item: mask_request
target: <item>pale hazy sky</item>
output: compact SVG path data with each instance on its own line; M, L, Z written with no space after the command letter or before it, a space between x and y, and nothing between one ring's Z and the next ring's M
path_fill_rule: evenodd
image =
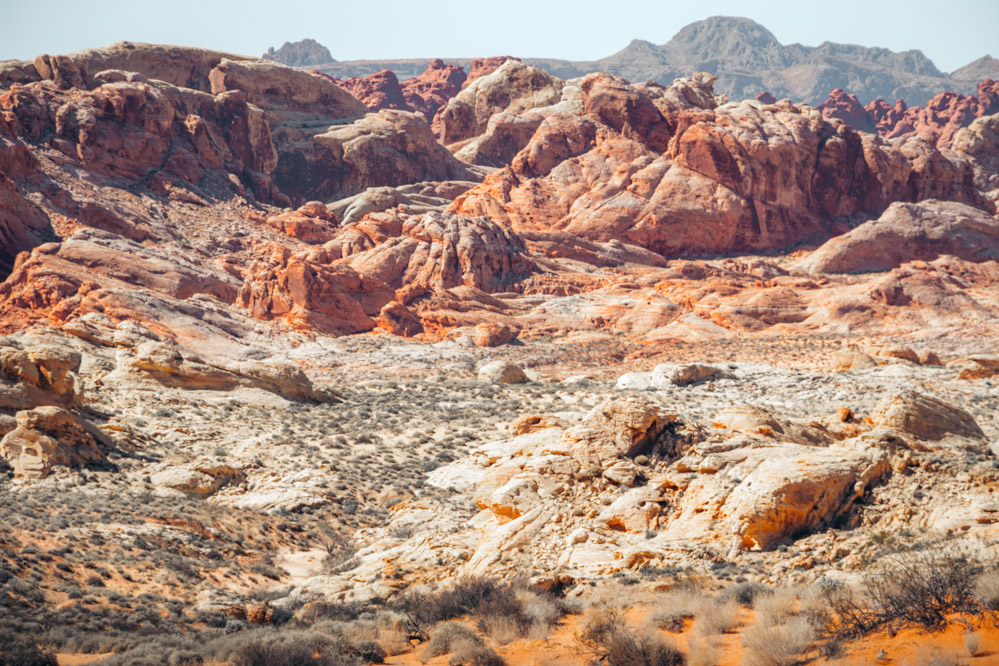
M223 3L210 0L47 0L42 3L0 0L0 59L29 59L40 53L59 54L124 40L197 46L257 56L270 47L310 36L328 47L337 60L421 57L469 57L507 54L525 57L557 57L576 60L598 59L618 51L634 38L665 44L683 25L714 15L749 16L772 31L781 42L813 46L829 41L884 47L894 50L920 49L946 73L988 53L999 58L999 0L910 0L904 2L877 0L748 1L728 0L585 0L551 3L535 0L446 0L432 1L375 0L359 1L249 0Z

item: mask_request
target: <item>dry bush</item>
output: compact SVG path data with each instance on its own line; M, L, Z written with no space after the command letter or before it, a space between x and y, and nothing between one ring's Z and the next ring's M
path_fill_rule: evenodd
M626 628L620 613L616 611L601 610L592 613L583 630L577 637L584 647L594 654L599 662L608 666L683 666L687 663L685 656L674 644L655 632L643 632L636 634Z
M532 621L549 625L557 623L564 613L564 609L561 608L550 599L546 597L532 593L527 593L518 596L522 604L523 610L523 615Z
M686 620L693 618L703 612L715 603L696 590L684 588L676 588L665 593L657 595L652 603L654 610L649 620L650 623L658 628L675 633L681 633L685 627Z
M506 662L491 648L483 644L459 638L452 647L452 654L448 661L448 666L505 666Z
M557 623L558 619L568 611L568 606L558 599L544 596L530 590L518 589L511 585L483 578L467 578L459 581L451 587L432 592L410 594L403 600L402 608L418 632L425 635L426 631L436 623L463 616L470 616L478 619L478 629L504 643L526 636L547 636L547 628Z
M480 623L481 627L498 645L506 645L523 637L526 632L522 624L514 617L507 615L498 615L498 616L483 618Z
M0 646L0 664L14 666L56 666L57 662L54 654L46 650L41 649L36 643L31 640L8 636Z
M924 550L902 553L886 558L877 572L866 579L868 590L874 612L882 624L894 627L917 625L930 629L940 628L947 624L947 614L958 613L980 615L983 609L974 594L976 579L981 567L960 551L934 551Z
M999 569L992 569L981 574L975 584L974 593L975 597L982 605L986 609L992 611L999 611Z
M713 637L694 634L688 638L687 645L687 662L688 666L717 666L724 656L724 651Z
M755 582L745 582L733 585L725 589L723 593L723 597L733 599L744 606L753 607L757 598L762 595L769 593L770 589L765 585Z
M797 656L809 649L815 637L814 631L806 619L801 617L791 619L787 624L768 626L756 624L743 631L742 638L745 649L744 662L747 666L790 666L797 661Z
M980 617L988 611L976 594L976 583L981 566L962 551L938 549L899 552L883 558L878 567L865 577L863 588L858 589L839 583L823 587L819 594L835 617L838 634L845 636L864 635L885 627L892 633L905 626L916 626L932 630L947 626L951 614L962 614ZM818 601L812 598L803 605L809 608Z
M459 645L467 649L467 645L484 645L483 639L474 631L466 626L454 621L449 621L439 625L434 631L429 640L423 648L423 657L433 657L443 655L454 651Z
M779 588L768 594L758 595L754 602L754 608L756 612L757 622L766 626L772 626L786 623L794 616L799 595L795 590L788 588Z
M733 600L723 602L717 599L714 603L706 604L696 612L695 631L706 636L729 633L735 630L740 624L740 605Z

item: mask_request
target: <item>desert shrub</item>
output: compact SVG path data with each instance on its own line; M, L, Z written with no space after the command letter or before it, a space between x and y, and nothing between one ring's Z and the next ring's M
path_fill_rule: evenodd
M757 616L757 621L766 626L772 626L787 623L795 613L797 595L793 590L782 588L756 598L754 606Z
M509 614L519 612L519 607L514 590L489 579L479 578L467 578L457 581L452 587L432 592L410 594L403 602L403 608L419 624L428 626L443 621L466 615L471 615L487 608L497 614Z
M692 618L693 614L687 610L667 611L662 610L654 612L650 619L650 623L656 627L674 633L682 633L685 627L686 620Z
M468 645L484 645L483 639L469 627L453 621L448 621L438 626L433 632L429 640L423 649L424 655L431 657L443 655L452 652L459 644Z
M739 626L740 605L733 600L727 601L715 600L715 603L706 604L696 614L696 628L702 635L713 635L731 632Z
M402 602L401 608L418 632L423 633L436 623L464 616L469 616L478 619L478 629L503 643L528 635L545 636L548 628L567 612L567 607L561 600L522 589L518 591L514 586L483 578L468 578L459 581L449 588L426 593L409 594Z
M748 666L789 666L797 661L797 656L809 649L814 639L814 631L805 618L794 618L786 624L768 626L756 624L746 629L741 636L745 648L744 663Z
M959 550L927 549L898 553L884 558L878 567L865 577L863 590L843 585L831 585L822 590L822 596L835 616L838 633L845 636L866 634L885 627L892 633L905 626L916 626L932 630L943 628L949 623L948 614L963 614L981 617L988 609L978 597L976 584L981 566Z
M964 553L957 551L934 551L925 550L902 553L886 558L879 570L865 579L874 612L881 623L893 627L917 625L930 629L940 628L947 624L947 615L954 613L980 614L982 607L975 597L975 583L981 568Z
M482 644L477 644L461 641L455 647L452 655L448 661L448 666L505 666L506 662L491 648Z
M722 596L727 599L733 599L741 605L749 607L753 607L756 599L760 596L768 592L769 588L759 583L753 582L744 582L728 587L724 592Z
M505 645L514 641L523 636L525 632L525 628L523 624L519 622L517 617L508 615L501 615L492 617L486 617L479 621L480 626L498 645Z
M347 639L336 626L321 623L307 630L262 629L240 632L215 643L208 651L217 659L233 662L233 666L358 666L372 662L381 663L386 655L377 644L372 642L355 643Z
M27 639L15 637L9 637L0 644L0 666L57 666L57 661L54 654L42 649L35 643Z
M722 659L724 655L723 650L713 637L704 636L693 634L688 638L687 645L687 662L688 666L716 666Z
M974 591L974 595L977 600L986 610L993 611L999 611L999 569L992 569L981 574L975 584Z
M683 666L687 663L685 655L672 643L657 633L651 632L634 633L626 628L619 613L611 611L598 611L589 620L581 633L577 638L587 649L595 654L599 662L608 666Z

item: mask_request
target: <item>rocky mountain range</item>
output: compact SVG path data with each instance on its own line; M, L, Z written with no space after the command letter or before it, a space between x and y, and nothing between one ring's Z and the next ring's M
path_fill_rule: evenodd
M923 105L933 96L945 91L967 94L974 93L976 82L988 78L999 79L999 61L987 55L949 74L941 72L922 52L916 50L897 53L881 48L825 42L817 47L781 44L770 31L750 19L716 16L687 25L665 44L658 45L642 40L635 40L619 52L598 60L582 62L543 58L522 58L525 62L562 78L571 78L598 71L619 75L633 83L652 81L668 86L675 78L688 76L697 71L706 71L718 78L714 90L734 100L752 98L765 90L775 96L818 105L837 87L852 93L865 104L881 97L891 103L901 99L911 105ZM364 76L387 68L403 79L417 75L426 68L427 59L396 61L355 61L318 65L321 71L341 79ZM452 63L466 68L471 60L455 59Z
M597 71L567 78L513 57L476 59L463 68L432 60L407 80L387 70L350 78L204 49L122 42L107 47L0 64L0 601L0 658L49 664L45 650L73 663L517 664L788 663L843 653L864 661L871 645L900 659L928 645L924 628L971 627L991 641L999 595L999 215L999 118L994 81L886 116L842 90L820 106L763 95L733 102L716 88L722 78L699 70L661 84ZM784 67L801 48L772 44L764 30L742 22L725 52L764 67ZM900 593L914 566L946 587L933 606ZM917 55L881 57L929 80L938 74ZM716 43L710 19L682 37L703 50Z

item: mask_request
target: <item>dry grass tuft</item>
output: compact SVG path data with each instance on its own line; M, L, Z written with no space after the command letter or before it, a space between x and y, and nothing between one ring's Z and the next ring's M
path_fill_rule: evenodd
M807 651L815 638L814 630L805 618L792 618L787 624L768 626L756 623L741 634L745 649L744 662L747 666L790 666L797 662L797 656Z

